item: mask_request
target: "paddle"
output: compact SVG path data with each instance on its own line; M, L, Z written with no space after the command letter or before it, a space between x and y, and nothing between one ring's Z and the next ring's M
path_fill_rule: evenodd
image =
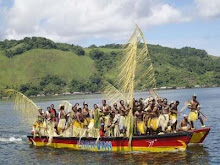
M191 101L187 100L189 101L185 101L184 105L179 112L182 112L184 110L188 107L188 103Z
M205 115L200 111L199 111L203 116L204 117L204 121L207 121L208 119L209 118Z

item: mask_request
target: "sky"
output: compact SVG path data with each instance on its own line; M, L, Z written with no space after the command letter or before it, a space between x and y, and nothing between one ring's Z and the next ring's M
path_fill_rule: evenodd
M0 0L0 40L11 39L21 39L25 37L39 36L48 38L56 42L62 42L80 45L85 47L92 44L101 45L112 43L125 43L131 35L137 23L144 33L147 43L177 48L188 46L206 50L210 55L220 56L220 0Z

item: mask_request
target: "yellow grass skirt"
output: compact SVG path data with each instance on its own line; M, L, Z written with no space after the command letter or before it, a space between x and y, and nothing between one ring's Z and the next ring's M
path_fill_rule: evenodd
M189 113L188 120L189 121L196 121L198 118L198 111L192 111Z
M90 118L88 117L84 119L83 126L84 128L88 127L88 126L90 122Z
M89 122L88 128L91 129L94 127L94 119L90 119L90 124Z
M138 121L137 124L137 129L140 134L145 134L145 125L144 121Z
M83 128L83 123L79 123L78 121L73 121L73 127L76 128Z
M173 125L177 120L177 114L170 114L170 120Z
M155 132L158 128L158 118L156 117L154 118L150 118L148 121L148 128L152 128Z
M63 130L65 127L66 119L60 119L58 125L58 133L62 132L60 131Z
M37 134L41 136L44 135L44 131L43 122L38 123L37 120L33 125L33 129L35 134Z

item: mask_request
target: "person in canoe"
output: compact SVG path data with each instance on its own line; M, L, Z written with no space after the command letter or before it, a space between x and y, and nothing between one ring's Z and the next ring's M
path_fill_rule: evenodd
M60 111L58 115L59 122L58 123L57 129L58 133L59 134L63 133L65 127L66 121L66 112L64 110L65 107L64 106L60 106Z
M106 100L102 100L102 106L100 108L101 112L105 114L103 115L108 115L110 112L109 107L106 102Z
M146 105L145 104L146 108L144 110L144 121L146 128L146 133L149 134L153 131L151 131L152 129L151 119L152 117L152 113L155 106L155 103L152 98L152 101L151 98L147 98L145 103Z
M137 130L138 134L141 135L145 134L145 129L146 131L145 127L145 124L143 120L144 113L143 112L141 108L141 104L139 103L137 106L137 111L135 113L136 125L135 123Z
M153 99L149 101L151 102L150 103L146 111L147 113L148 115L149 113L149 118L147 124L147 133L152 134L154 134L158 132L159 127L158 123L159 125L159 113L160 113L158 108L157 108L155 99Z
M176 132L177 121L178 109L179 101L174 102L176 103L172 102L171 101L170 108L170 118L171 128L173 132Z
M167 128L168 128L169 120L170 107L166 98L163 99L162 109L161 113L158 120L159 120L159 124L161 127L162 128L162 132L166 132Z
M51 108L49 112L50 114L50 119L52 122L53 126L57 131L57 118L56 120L57 116L57 113L55 109L54 108L54 104L51 104L51 107L49 108Z
M73 132L72 130L73 134L73 137L79 137L81 133L81 129L83 128L84 124L84 118L82 114L82 108L79 106L76 107L77 111L75 115L75 119L76 118L73 124Z
M31 133L35 136L36 135L43 136L44 134L43 122L43 118L42 115L38 115L37 117L37 121L35 121L33 125L33 129Z
M113 106L112 113L111 111L113 118L112 124L113 132L113 136L115 137L119 137L120 136L119 125L120 116L119 109L117 107L117 103L114 103Z
M192 97L192 100L189 102L188 106L189 110L190 108L191 110L188 117L188 121L190 122L192 129L196 129L194 128L194 124L193 122L197 120L198 119L199 119L202 125L202 127L205 127L203 120L200 114L200 108L201 110L200 104L197 100L197 97L195 93Z
M88 105L85 101L83 104L82 114L84 119L84 126L82 127L87 128L88 128L88 126L90 122L90 117Z
M52 117L53 122L56 122L57 113L55 109L54 108L54 104L51 104L51 108L50 111L49 111Z
M122 137L123 136L124 136L126 132L126 128L127 130L126 125L126 118L125 118L127 113L127 109L125 105L123 100L120 100L119 112L120 114L119 125L119 129Z
M187 131L191 129L191 125L188 120L188 116L184 114L184 118L181 120L178 131Z

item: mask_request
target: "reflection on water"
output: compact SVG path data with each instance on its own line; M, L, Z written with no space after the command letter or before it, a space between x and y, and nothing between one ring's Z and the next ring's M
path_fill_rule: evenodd
M41 163L46 164L54 163L54 158L60 162L64 164L88 164L86 163L93 164L126 164L124 163L133 164L179 164L177 163L184 164L208 164L210 160L208 160L209 156L207 149L201 145L197 146L189 147L186 152L164 153L149 153L143 152L125 153L97 152L75 151L68 149L56 149L44 147L45 148L30 146L30 149L34 149L34 154L32 158L36 160L40 160Z
M187 150L186 163L188 164L193 162L195 163L204 164L208 164L210 162L209 158L209 154L208 150L205 146L201 145L191 145L193 146L189 146Z
M0 164L75 164L112 164L116 165L123 164L191 164L220 164L220 147L219 143L220 131L220 113L219 109L220 105L219 92L220 94L220 88L208 88L206 89L193 89L179 90L159 91L159 95L162 97L167 97L169 101L174 100L180 100L180 109L186 100L191 99L191 97L195 92L198 96L198 99L202 105L202 111L210 118L205 124L211 127L211 130L203 145L199 145L189 146L185 152L165 153L145 153L141 152L129 153L95 152L77 151L66 149L56 149L48 147L35 147L29 144L26 135L30 133L31 128L25 124L22 124L21 119L18 114L13 111L13 106L10 102L0 101ZM90 107L95 103L101 104L102 95L83 95L81 96L77 96L41 98L35 98L35 102L44 109L49 105L53 103L57 107L60 103L61 100L68 100L73 104L77 102L81 104L84 100L89 103ZM146 98L146 92L139 92L135 94L137 98ZM198 121L195 126L200 127L200 123ZM188 113L190 110L184 110L184 113Z

